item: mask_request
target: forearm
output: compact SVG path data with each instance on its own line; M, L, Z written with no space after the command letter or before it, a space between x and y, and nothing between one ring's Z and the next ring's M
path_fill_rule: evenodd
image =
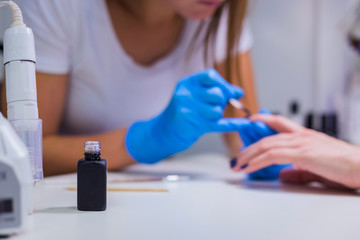
M241 140L238 132L233 132L231 133L227 133L223 134L223 138L225 142L226 147L227 147L230 158L236 157L238 154L243 144ZM239 110L232 108L234 109L231 109L228 107L225 112L225 117L229 117L229 118L233 117L238 118L242 118L246 117L246 114L243 112Z
M223 134L223 138L228 149L228 153L230 157L231 158L236 157L238 154L242 146L243 145L237 132L233 132L235 133L231 133Z
M124 140L127 129L123 129L119 130L100 134L88 135L65 136L57 135L50 135L44 136L43 143L44 171L46 176L71 172L76 172L77 161L83 157L84 151L84 142L91 140L95 140L101 142L101 149L102 157L108 161L108 166L109 170L113 170L121 168L134 163L135 162L126 150Z

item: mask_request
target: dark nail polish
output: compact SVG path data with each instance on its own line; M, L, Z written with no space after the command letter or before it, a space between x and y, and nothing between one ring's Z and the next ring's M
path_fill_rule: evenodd
M233 168L235 167L237 163L237 159L235 158L233 158L230 162L230 167Z
M107 182L107 160L100 158L100 143L96 141L89 141L85 143L85 151L84 158L78 161L77 176L77 202L78 210L85 211L104 211L106 208Z
M241 166L241 169L245 169L248 165L249 164L244 164L246 165Z

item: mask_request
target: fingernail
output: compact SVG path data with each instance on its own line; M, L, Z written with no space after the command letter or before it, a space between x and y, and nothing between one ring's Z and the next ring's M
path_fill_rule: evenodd
M237 163L237 159L235 158L233 158L230 162L230 167L233 168L235 167Z
M241 169L244 169L249 165L247 164L244 165L243 166L242 164Z

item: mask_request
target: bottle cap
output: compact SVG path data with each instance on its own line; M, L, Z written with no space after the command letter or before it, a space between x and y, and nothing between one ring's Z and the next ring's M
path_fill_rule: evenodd
M100 142L96 141L89 141L85 142L85 153L100 153L100 151L101 147Z

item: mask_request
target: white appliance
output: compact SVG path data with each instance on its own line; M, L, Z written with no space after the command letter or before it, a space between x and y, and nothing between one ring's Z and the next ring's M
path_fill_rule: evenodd
M32 192L34 183L43 178L42 163L42 122L39 118L37 102L36 82L35 73L35 51L33 34L31 29L24 24L21 11L17 5L11 1L0 2L0 7L5 6L10 8L12 16L12 25L5 31L4 38L4 62L6 78L6 92L7 100L8 120L6 120L0 112L0 236L8 236L19 232L25 228L26 218L27 214L32 212Z

